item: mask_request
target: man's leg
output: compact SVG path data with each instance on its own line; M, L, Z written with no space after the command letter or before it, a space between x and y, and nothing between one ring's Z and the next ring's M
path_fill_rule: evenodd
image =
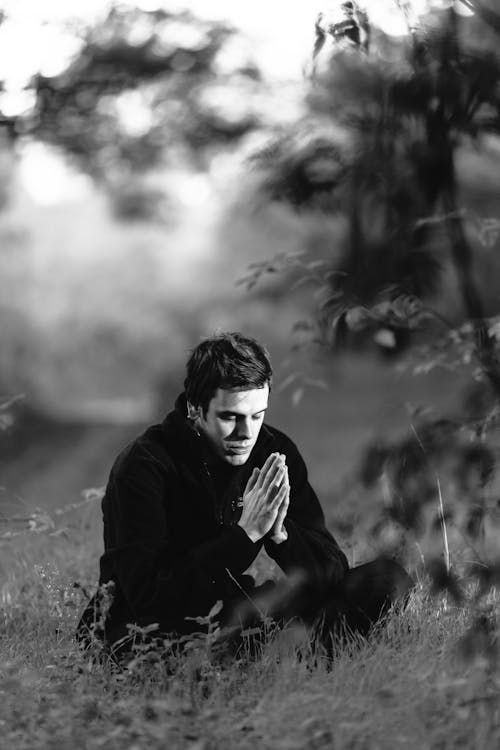
M366 636L370 630L387 612L393 604L400 603L404 606L414 582L401 565L391 559L382 557L370 562L350 569L342 581L333 588L331 597L324 608L321 629L322 638L348 634Z
M350 569L342 580L327 593L315 591L306 583L283 580L278 583L268 582L256 588L247 599L238 599L236 604L228 608L230 615L223 624L227 626L246 628L258 627L265 618L282 627L297 618L308 626L321 621L321 633L355 633L365 636L374 624L378 622L394 603L404 604L415 583L402 566L388 558L382 557L373 561Z

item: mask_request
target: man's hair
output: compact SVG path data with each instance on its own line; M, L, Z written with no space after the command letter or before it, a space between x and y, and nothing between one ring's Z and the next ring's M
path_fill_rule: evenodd
M253 338L245 336L238 332L224 332L204 340L193 349L186 365L186 377L184 383L187 400L195 406L200 406L205 416L210 402L218 388L248 390L263 387L267 384L271 387L272 379L272 368L267 350Z

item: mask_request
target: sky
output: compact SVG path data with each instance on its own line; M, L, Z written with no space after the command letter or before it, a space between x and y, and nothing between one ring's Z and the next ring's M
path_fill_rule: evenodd
M4 80L4 90L0 94L0 108L6 116L15 116L29 110L33 103L33 94L25 88L36 71L48 76L55 75L64 70L78 52L81 43L76 32L85 23L94 22L105 16L111 4L110 0L3 0L0 5L7 18L0 26L0 80ZM161 6L171 11L188 9L201 17L228 20L248 37L252 53L260 67L271 77L288 80L301 77L304 64L310 57L314 33L314 23L318 12L339 4L332 0L207 0L135 0L131 5L147 10L154 10ZM67 167L43 146L32 146L27 150L22 168L23 179L33 186L37 174L47 173L48 162L55 162L48 172L53 174L53 186L49 190L46 181L41 187L39 198L52 203L55 196L65 191L68 178ZM406 33L406 23L396 0L365 0L364 4L373 23L394 35ZM415 14L423 11L427 3L442 3L448 0L408 0ZM85 187L85 181L74 182L70 195Z

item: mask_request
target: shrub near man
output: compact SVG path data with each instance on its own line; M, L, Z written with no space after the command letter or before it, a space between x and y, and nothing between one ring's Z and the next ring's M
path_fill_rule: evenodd
M104 552L100 561L100 585L112 584L113 600L101 623L99 595L91 600L79 623L78 636L85 641L93 627L110 648L127 646L128 625L158 626L155 634L186 634L200 628L191 618L206 615L217 601L222 600L221 625L248 625L249 608L244 603L269 601L270 582L259 587L246 572L263 546L287 576L301 582L292 597L283 597L277 584L268 614L280 621L297 615L309 624L321 615L325 634L341 626L365 634L393 599L409 590L412 581L398 564L383 559L349 570L345 556L326 527L321 506L308 480L306 466L296 446L284 433L264 423L272 381L272 370L267 351L255 340L238 333L226 333L202 341L192 352L186 367L185 389L163 422L149 428L120 454L113 465L103 500Z

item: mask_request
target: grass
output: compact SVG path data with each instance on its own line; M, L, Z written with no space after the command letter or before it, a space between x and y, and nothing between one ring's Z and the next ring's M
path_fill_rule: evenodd
M464 638L471 640L471 610L467 606L455 607L443 596L430 598L425 582L420 582L404 615L390 615L385 626L367 642L352 643L337 650L333 663L311 653L301 635L291 631L269 636L259 659L237 658L224 665L210 658L206 639L194 642L186 655L174 657L169 667L139 651L125 670L81 652L71 637L85 597L81 587L91 588L95 580L95 561L99 553L95 523L78 524L77 512L67 530L22 533L0 542L0 569L2 573L0 659L0 730L5 748L33 750L51 748L126 749L188 748L195 750L222 748L376 748L495 748L500 746L500 674L495 655L481 639L473 635L474 648L464 649ZM498 597L490 592L488 606L498 607Z

